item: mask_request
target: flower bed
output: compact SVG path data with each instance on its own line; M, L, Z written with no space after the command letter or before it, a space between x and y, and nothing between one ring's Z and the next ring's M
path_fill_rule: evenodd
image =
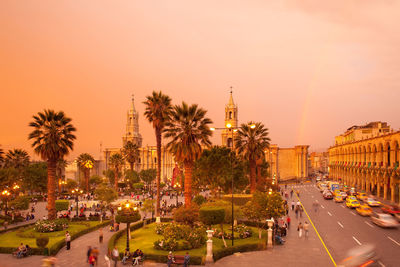
M47 220L40 220L35 223L35 229L37 232L46 233L51 232L60 231L64 230L68 228L68 220L66 219L59 219L51 221Z
M237 233L237 235L235 234L234 238L236 239L240 238L241 239L245 239L253 236L253 232L248 226L244 225L239 225L234 227L234 233ZM218 228L213 228L214 231L213 236L218 238L222 240L222 236L224 236L224 239L228 239L231 240L232 238L231 228L228 228L230 229L224 231L224 234L222 234L222 231Z

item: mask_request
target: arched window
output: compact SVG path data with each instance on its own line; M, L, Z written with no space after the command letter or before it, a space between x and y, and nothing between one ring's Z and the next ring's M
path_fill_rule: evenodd
M229 114L229 119L232 119L232 111L230 111Z
M154 163L157 163L157 158L155 156L154 161Z
M227 146L230 147L232 147L232 138L228 138L227 142Z

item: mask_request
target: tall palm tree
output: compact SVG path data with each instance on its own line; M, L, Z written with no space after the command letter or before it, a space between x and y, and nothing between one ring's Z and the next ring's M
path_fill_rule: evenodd
M92 169L94 164L94 160L93 156L87 153L83 153L78 156L77 161L80 168L82 168L82 169L84 173L85 184L85 188L86 192L89 192L89 185L90 169Z
M255 123L250 121L248 124L242 124L238 130L235 140L235 146L239 154L249 162L250 174L250 189L252 193L256 190L256 176L257 160L263 157L265 148L269 147L270 138L268 136L268 130L263 124L259 122Z
M122 153L125 159L129 164L130 166L130 170L133 171L134 163L138 160L139 156L139 146L131 141L127 141L123 148L122 149Z
M201 108L196 104L189 106L183 101L181 106L175 105L171 113L171 120L166 123L165 137L173 139L166 146L175 157L178 162L183 162L185 173L185 181L184 185L185 189L185 206L190 206L192 197L192 171L194 163L201 155L202 151L202 146L211 147L211 142L209 138L212 134L212 132L209 127L212 122L210 119L205 117L207 111Z
M114 178L115 188L118 192L118 180L119 174L122 168L122 167L125 163L123 156L119 153L115 153L117 154L113 154L110 158L110 164L112 168L114 171Z
M161 165L161 151L162 135L165 125L169 121L170 117L170 113L172 109L170 96L164 95L161 91L157 92L153 91L151 96L147 96L145 101L143 102L146 107L144 114L148 121L152 124L155 131L156 138L157 154L157 173L156 184L157 190L156 213L156 217L159 217L160 207L160 187Z
M56 178L57 176L60 181L62 177L62 173L65 168L67 165L67 161L64 159L60 159L57 161L56 168ZM60 194L61 192L62 187L60 183L59 184L59 190Z
M0 148L0 167L4 166L3 165L4 159L4 152L2 148Z
M25 150L19 149L14 149L8 151L5 156L5 166L14 168L18 170L27 166L28 165L29 165L30 158L28 154Z
M35 152L40 155L42 159L47 161L48 181L48 218L51 220L56 219L55 196L55 178L57 161L67 155L73 148L73 142L76 138L73 133L77 130L71 123L71 119L67 117L63 111L56 112L53 110L44 110L44 112L40 112L36 115L33 116L33 121L28 124L35 129L30 133L28 138L33 140L32 146Z

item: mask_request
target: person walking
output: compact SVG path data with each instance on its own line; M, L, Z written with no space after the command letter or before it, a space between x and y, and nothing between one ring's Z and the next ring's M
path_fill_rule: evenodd
M296 219L298 219L299 208L297 205L295 209Z
M303 227L304 229L304 233L305 239L308 239L309 231L309 225L307 221L306 220Z
M116 267L118 262L119 257L119 253L117 248L116 245L112 251L112 258L114 262L114 267Z
M99 242L100 244L103 243L103 230L101 227L99 230Z
M68 231L66 231L65 237L66 245L66 249L69 250L70 250L71 237Z
M291 189L290 194L290 198L294 197L293 196L293 189Z
M87 255L87 262L89 262L89 258L92 254L92 247L90 246L88 246Z
M298 235L300 239L302 236L303 226L301 222L299 222L297 230L298 230Z
M287 216L287 220L286 218L288 229L290 229L290 224L291 220L290 216Z
M293 199L291 203L292 211L293 211L295 206L295 202Z

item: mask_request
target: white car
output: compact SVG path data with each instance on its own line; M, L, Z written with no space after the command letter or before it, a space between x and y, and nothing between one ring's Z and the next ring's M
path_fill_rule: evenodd
M387 228L394 228L399 226L400 224L392 215L381 213L377 213L372 215L371 214L371 218L372 222L379 226Z
M364 202L368 204L369 206L373 207L377 207L381 205L381 203L373 198L367 198Z

